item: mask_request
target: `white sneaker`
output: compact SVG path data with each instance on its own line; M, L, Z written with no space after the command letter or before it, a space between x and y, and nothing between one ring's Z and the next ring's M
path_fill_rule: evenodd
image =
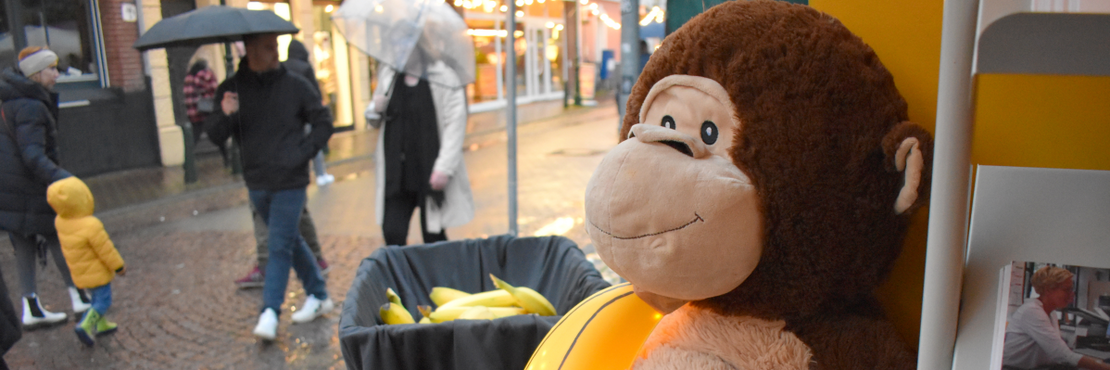
M316 177L316 182L318 186L323 186L328 185L334 182L334 176L330 174L327 174Z
M259 318L258 323L253 331L254 335L263 339L273 341L276 337L276 332L278 325L278 319L277 315L273 309L268 308L263 311Z
M322 301L318 299L313 295L309 295L306 299L302 307L291 315L292 321L295 323L306 323L311 321L334 309L334 302L329 298Z
M41 324L52 324L66 321L68 316L64 313L56 313L45 310L38 301L37 295L30 297L25 297L22 299L23 303L23 313L22 322L25 327L35 326Z
M69 287L68 289L72 304L74 314L86 312L91 307L91 303L86 291L80 290L74 287Z

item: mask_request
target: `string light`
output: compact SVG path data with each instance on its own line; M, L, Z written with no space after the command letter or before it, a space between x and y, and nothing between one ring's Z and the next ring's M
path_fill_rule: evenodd
M517 18L523 18L524 16L524 12L519 10L515 12L515 14Z
M554 23L549 21L550 22L546 22L545 27L548 28L554 28L555 26L555 24Z
M621 28L621 24L613 20L606 14L602 14L601 13L600 18L605 25L615 30L620 30Z
M665 13L662 9L656 6L647 14L646 14L644 18L640 20L639 24L642 26L646 26L652 22L653 20L658 23L662 23L664 21Z
M471 36L488 37L494 37L492 36L501 37L507 37L507 30L477 29L468 29L466 33Z
M500 10L502 12L507 12L508 10L508 6L506 5L501 5Z

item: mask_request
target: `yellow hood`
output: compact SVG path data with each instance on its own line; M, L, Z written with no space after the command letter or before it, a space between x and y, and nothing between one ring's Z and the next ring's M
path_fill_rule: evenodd
M94 199L87 185L77 177L69 177L55 182L48 187L47 192L47 201L61 218L78 218L92 215L94 211Z

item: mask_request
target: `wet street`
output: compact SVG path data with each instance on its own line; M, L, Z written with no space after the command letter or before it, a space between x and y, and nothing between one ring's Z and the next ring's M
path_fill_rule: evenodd
M338 338L339 311L360 262L383 244L375 216L373 163L369 156L336 162L328 169L338 180L326 187L308 187L308 206L317 225L325 258L333 267L327 278L329 292L338 309L311 323L292 325L289 318L292 307L305 300L297 279L291 278L276 340L268 345L251 336L261 301L261 289L240 290L232 283L255 265L254 244L249 211L242 196L232 196L216 209L199 211L194 215L114 232L112 238L127 263L128 274L113 281L113 305L107 316L121 325L117 333L99 337L96 346L87 349L75 338L73 317L63 325L24 332L24 336L4 358L12 369L345 369ZM518 161L518 190L520 236L563 234L585 247L590 241L583 228L584 191L591 174L606 152L617 144L617 109L611 104L575 114L532 123L519 128ZM450 239L481 238L508 232L508 216L506 140L503 132L486 141L471 143L465 155L476 207L475 219L469 224L446 231ZM49 311L70 313L70 302L53 263L38 273L39 296ZM10 244L5 236L0 242L0 269L17 305L19 285ZM420 244L419 222L414 219L408 243ZM112 232L111 218L103 218ZM189 209L172 210L187 215ZM113 210L118 216L129 210Z

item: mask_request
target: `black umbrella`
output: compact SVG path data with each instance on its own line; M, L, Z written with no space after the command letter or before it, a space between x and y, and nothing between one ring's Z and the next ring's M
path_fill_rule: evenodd
M252 10L223 6L208 6L159 21L143 34L132 46L141 51L158 48L181 46L198 46L215 43L225 43L241 41L243 35L272 33L291 34L299 32L298 28L290 22L283 19L271 11Z

